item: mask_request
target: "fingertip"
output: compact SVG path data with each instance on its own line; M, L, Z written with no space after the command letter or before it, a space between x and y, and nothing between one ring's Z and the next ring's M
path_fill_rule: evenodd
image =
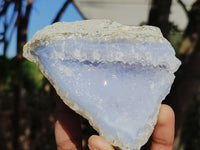
M90 150L114 150L114 149L111 144L107 142L104 138L101 137L96 135L92 135L88 140L88 146Z
M153 140L151 148L154 150L158 150L160 149L167 150L171 150L173 144L174 138L175 119L175 117L173 109L169 106L164 104L162 105L161 106L158 118L158 120L156 125L152 136L152 140Z
M158 120L157 124L161 125L165 125L170 122L171 126L173 124L174 126L175 120L175 115L173 110L169 105L163 104L162 103L160 110L158 118Z

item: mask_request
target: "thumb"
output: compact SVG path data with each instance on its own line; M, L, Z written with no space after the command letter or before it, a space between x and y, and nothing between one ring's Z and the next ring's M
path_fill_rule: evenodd
M90 150L114 150L114 149L111 144L109 144L106 140L99 136L95 135L94 135L90 137L88 141L88 146Z

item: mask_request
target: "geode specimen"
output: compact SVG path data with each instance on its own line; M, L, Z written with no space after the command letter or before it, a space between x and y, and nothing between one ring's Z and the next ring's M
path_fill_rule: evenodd
M72 109L84 117L88 119L90 123L99 133L103 137L112 144L119 147L124 150L138 150L142 145L146 143L152 132L156 123L161 103L168 93L175 77L173 73L178 69L180 62L175 56L175 52L171 45L162 35L158 28L150 26L140 26L142 27L127 26L108 20L88 20L71 23L57 23L46 27L42 30L37 32L34 36L24 47L24 56L29 60L36 63L42 72L49 80L65 103Z

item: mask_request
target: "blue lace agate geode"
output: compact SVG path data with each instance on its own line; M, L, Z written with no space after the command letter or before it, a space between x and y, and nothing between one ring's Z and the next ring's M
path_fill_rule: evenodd
M68 106L81 115L89 120L90 124L108 141L115 146L117 146L124 150L138 150L142 145L146 143L152 132L156 123L161 102L169 92L174 79L174 72L178 69L180 62L175 56L175 52L171 45L162 35L158 28L150 26L140 26L142 27L127 26L108 20L89 20L70 23L56 23L43 29L35 34L33 38L24 46L24 56L31 61L35 62L54 87L59 95Z

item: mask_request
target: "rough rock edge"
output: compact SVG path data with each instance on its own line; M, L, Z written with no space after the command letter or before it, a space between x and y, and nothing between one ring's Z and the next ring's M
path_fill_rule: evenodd
M43 29L39 31L37 31L35 35L33 37L24 47L24 55L28 56L31 52L37 49L37 47L41 46L41 45L50 43L55 41L64 39L64 37L83 37L87 40L110 41L108 40L112 41L113 37L116 40L124 39L132 41L142 41L151 42L164 43L168 41L163 37L161 32L159 28L151 26L128 26L117 23L110 20L99 19L95 20L96 19L92 20L88 20L72 22L69 23L65 22L60 22L47 26Z
M163 43L167 41L163 36L159 28L152 26L146 26L148 25L140 26L127 26L110 20L102 19L94 19L92 20L88 20L72 22L60 22L47 26L43 29L37 32L36 33L33 37L28 43L31 47L34 46L38 46L34 43L38 43L40 41L44 42L42 41L49 40L55 40L55 36L53 35L59 36L56 38L60 39L64 35L70 36L71 35L76 34L76 36L80 35L83 36L89 40L93 39L104 40L108 41L113 39L113 36L115 39L118 38L120 39L126 37L126 39L130 40L139 41L154 42Z

